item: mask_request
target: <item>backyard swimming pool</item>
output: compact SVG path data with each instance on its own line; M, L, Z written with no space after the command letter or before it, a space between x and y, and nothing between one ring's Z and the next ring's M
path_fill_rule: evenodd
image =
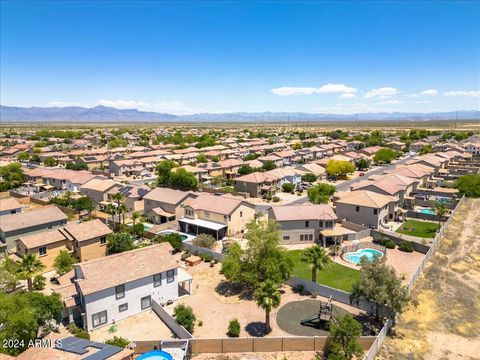
M380 251L374 249L366 248L365 249L361 249L354 252L351 252L344 254L344 259L349 262L355 264L359 264L361 260L362 257L367 257L368 261L372 261L376 256L382 257L383 253Z
M156 350L145 353L141 355L141 356L136 359L138 360L173 360L173 357L168 353L164 351Z
M425 214L429 214L434 215L436 214L435 210L426 208L422 209L420 209L419 212Z

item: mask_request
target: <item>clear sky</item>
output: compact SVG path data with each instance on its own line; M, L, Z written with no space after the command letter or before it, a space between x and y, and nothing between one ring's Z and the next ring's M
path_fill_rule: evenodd
M480 108L480 1L416 1L258 2L213 2L95 1L74 2L10 1L2 0L0 41L1 105L32 106L102 105L182 114L198 112L277 111L343 113L390 111L443 111Z

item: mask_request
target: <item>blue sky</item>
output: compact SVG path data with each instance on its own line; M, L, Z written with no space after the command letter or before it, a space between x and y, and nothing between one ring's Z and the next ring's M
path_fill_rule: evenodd
M199 112L266 111L344 113L390 111L443 111L480 108L480 2L473 1L315 2L239 2L168 2L88 1L82 2L2 1L0 43L1 105L32 106L103 105L181 114Z

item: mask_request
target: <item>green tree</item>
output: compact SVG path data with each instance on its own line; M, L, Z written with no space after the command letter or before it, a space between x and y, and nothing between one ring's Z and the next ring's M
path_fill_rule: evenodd
M238 170L238 174L241 175L246 175L254 172L255 171L250 165L246 164L244 165L242 165Z
M315 174L311 173L307 173L302 175L301 180L304 182L312 183L316 181L317 180L317 176Z
M66 169L74 170L77 171L84 170L88 170L88 165L84 163L74 162L70 162L66 164Z
M115 216L117 212L116 207L112 204L108 204L105 209L105 212L111 216L112 218L112 226L115 231L116 225L115 220Z
M254 299L257 305L265 311L265 324L267 333L271 331L270 322L270 313L273 309L277 308L280 304L281 298L281 294L278 290L277 285L271 281L265 281L258 286L254 293Z
M302 149L302 144L301 142L297 142L295 143L291 146L293 150L297 150Z
M429 153L433 153L434 151L431 144L426 144L428 145L424 145L420 151L420 155L428 154Z
M22 162L26 161L30 159L30 154L26 152L21 152L21 153L17 155L17 159L18 161L22 161Z
M241 323L237 320L239 319L234 319L229 322L229 324L227 334L230 337L239 337L241 329L240 324Z
M373 303L375 307L375 313L377 320L379 317L379 312L383 310L387 311L390 316L394 319L396 314L404 311L411 301L409 296L407 287L402 285L401 279L397 276L395 270L391 267L387 265L385 257L375 257L372 262L363 257L360 262L361 268L361 275L359 281L354 284L350 299L352 303L357 304L361 301L369 301Z
M227 253L222 262L222 267L221 271L229 281L240 283L251 289L256 288L262 282L269 280L275 283L279 284L288 279L293 269L293 264L285 249L280 246L280 240L278 224L274 220L264 221L257 221L253 220L247 224L247 231L245 235L247 242L247 248L243 251L236 243L228 247Z
M200 154L198 155L197 155L196 159L198 163L207 163L208 161L208 159L206 155L204 154Z
M105 345L106 344L123 348L125 348L131 343L128 339L121 337L114 336L112 339L109 339L105 341Z
M265 171L269 171L277 168L277 166L273 161L269 160L268 160L264 162L262 168Z
M310 201L311 202L315 204L324 204L329 202L331 196L335 193L336 189L336 187L332 185L324 183L320 183L315 185L308 189L307 193Z
M167 186L169 183L170 175L172 171L172 169L176 166L175 162L168 160L166 160L159 163L156 168L157 173L158 177L157 180L157 184L160 186Z
M160 236L154 239L154 242L169 242L172 247L175 253L181 251L182 247L182 243L183 241L180 235L181 234L175 233L177 232L173 232L162 236Z
M0 191L7 191L13 189L22 185L24 181L23 180L23 171L20 163L16 162L0 167Z
M356 161L356 166L359 171L363 171L368 169L370 166L370 161L366 159L362 158Z
M176 171L172 171L170 175L169 182L170 185L175 188L179 188L185 190L193 190L197 189L198 182L194 174L182 168L178 168Z
M359 343L359 339L362 333L362 328L360 323L352 317L349 313L336 317L335 321L330 321L329 332L329 338L327 354L328 354L327 359L332 360L350 360L355 356L356 359L360 359L363 353L362 345Z
M29 293L21 292L23 293L5 294L0 292L0 324L2 324L0 331L0 343L4 343L5 340L12 339L16 339L21 346L15 347L0 346L0 353L4 353L10 355L18 355L28 347L28 343L36 338L40 328L50 329L49 324L61 316L63 305L59 294L54 294L47 296L37 292Z
M323 247L317 244L311 247L307 248L302 251L302 261L310 265L312 269L312 278L311 276L312 282L316 283L318 271L323 269L329 262L330 260Z
M293 184L288 182L286 182L282 184L282 191L285 192L289 193L295 190L293 189L295 188Z
M8 293L12 292L16 290L19 284L18 265L17 263L8 257L4 257L6 258L0 262L0 293Z
M71 256L67 250L61 250L57 256L54 261L54 269L56 270L57 274L62 275L72 270L73 270L73 264L75 264L75 259Z
M242 158L245 161L249 161L254 160L261 156L260 154L253 153L249 153L251 154L248 154Z
M444 204L442 203L437 203L435 207L436 214L440 217L439 220L439 226L441 226L441 224L443 221L443 217L447 214L447 210Z
M178 304L174 309L174 315L178 324L183 326L188 332L193 333L194 328L195 324L196 318L191 307L187 306L183 304Z
M460 193L466 195L467 197L478 198L480 197L480 174L468 174L463 176L462 176L454 183L454 187L458 189Z
M58 165L58 161L55 158L51 157L48 157L43 160L44 166L51 167Z
M208 234L198 234L192 242L195 246L204 247L202 248L212 249L216 243L216 240L212 235Z
M338 176L343 177L355 171L355 167L352 163L348 161L338 160L329 160L326 166L326 173L330 176Z
M376 152L373 158L373 161L377 164L383 164L390 163L395 159L399 157L400 153L392 149L388 148L382 148Z
M133 237L129 234L125 233L113 233L108 235L107 236L107 252L110 256L110 254L120 253L134 249L134 241Z
M46 285L46 280L44 276L40 275L35 275L32 282L32 286L33 290L38 291L44 290Z
M27 280L28 288L29 292L33 291L33 285L32 278L45 268L45 265L39 260L35 254L24 254L19 264L18 270L21 279Z

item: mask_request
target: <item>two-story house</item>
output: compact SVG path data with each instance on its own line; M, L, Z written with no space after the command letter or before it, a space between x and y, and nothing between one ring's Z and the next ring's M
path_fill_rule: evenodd
M157 187L152 190L143 197L144 205L144 213L153 224L161 224L169 222L174 222L182 216L184 212L182 205L188 200L196 198L197 194L191 191L184 191L171 189L169 188Z
M181 268L173 256L171 244L161 243L156 245L145 247L76 264L74 271L74 277L75 295L68 297L77 299L73 302L64 300L65 306L78 307L82 315L83 327L89 331L107 325L136 314L150 309L154 301L159 304L177 300L180 296L191 289L192 277Z
M241 197L237 197L228 194L220 195L201 194L195 199L190 201L184 205L184 215L179 220L179 225L182 232L194 234L204 233L209 234L219 240L226 236L232 236L235 234L243 232L247 223L253 219L255 214L255 206L245 201Z
M310 243L322 242L326 246L326 237L322 236L322 231L328 229L332 230L335 226L335 221L337 220L337 216L331 207L325 204L304 204L300 205L292 205L276 206L269 208L268 213L269 219L273 219L280 224L282 244Z

